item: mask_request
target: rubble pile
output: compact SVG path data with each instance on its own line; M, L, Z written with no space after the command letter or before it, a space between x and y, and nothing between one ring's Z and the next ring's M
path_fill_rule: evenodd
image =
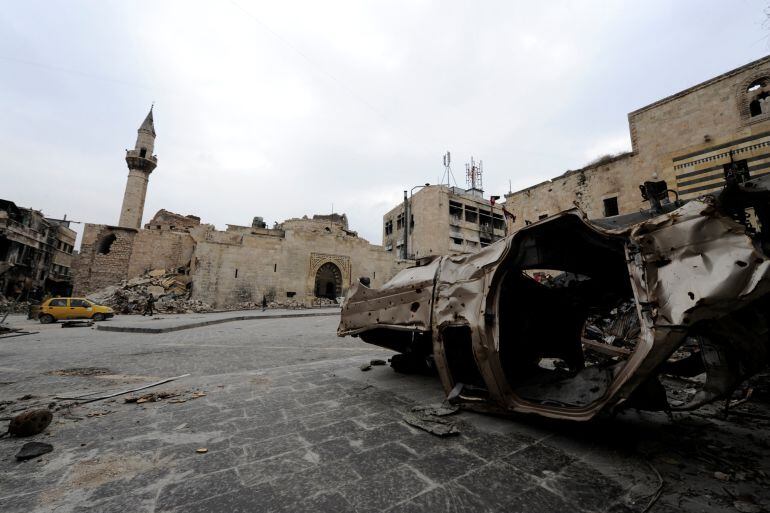
M142 314L146 301L150 294L155 298L155 310L160 313L199 313L212 311L212 307L206 303L198 300L191 299L190 294L191 279L184 268L168 270L158 269L150 271L143 276L125 280L116 286L110 286L88 295L89 300L112 308L119 314Z
M8 298L2 294L0 294L0 312L6 313L7 312L12 314L17 313L27 313L30 306L30 302L26 301L16 301L12 298Z

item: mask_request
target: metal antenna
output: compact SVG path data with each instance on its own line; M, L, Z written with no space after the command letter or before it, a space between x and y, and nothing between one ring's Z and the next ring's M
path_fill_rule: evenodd
M444 179L446 179L446 186L451 187L450 180L454 182L456 187L457 185L456 181L451 170L451 154L448 150L443 156L443 163L445 170L439 183L442 184L444 183Z

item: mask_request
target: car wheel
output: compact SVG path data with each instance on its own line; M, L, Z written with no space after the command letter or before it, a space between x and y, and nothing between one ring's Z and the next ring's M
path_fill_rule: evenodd
M100 313L97 313L93 315L92 319L95 321L103 321L105 318L104 314Z
M55 322L55 318L52 315L48 314L44 314L39 317L41 324L47 324Z

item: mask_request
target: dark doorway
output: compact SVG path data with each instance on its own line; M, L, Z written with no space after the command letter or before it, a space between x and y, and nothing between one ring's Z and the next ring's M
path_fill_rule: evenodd
M342 295L342 278L340 269L334 263L327 262L318 269L315 279L315 297L322 297L334 300Z

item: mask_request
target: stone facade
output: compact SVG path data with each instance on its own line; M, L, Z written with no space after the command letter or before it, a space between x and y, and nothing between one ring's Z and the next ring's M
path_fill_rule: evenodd
M192 297L219 308L250 302L260 303L263 296L281 302L286 299L310 305L318 297L340 297L360 276L369 278L372 286L380 286L410 262L398 261L380 246L372 245L347 228L347 217L317 216L313 219L289 219L271 229L229 225L226 231L216 230L210 225L196 223L192 226L157 229L157 221L162 218L190 218L167 212L159 213L147 226L152 228L137 230L87 223L75 274L76 293L85 294L158 268L185 268L192 278ZM333 291L317 287L321 268L332 269Z
M407 200L409 222L406 253L404 249L405 211L404 203L399 204L383 216L383 245L386 250L402 257L418 258L434 255L469 253L475 252L506 235L503 212L500 205L491 205L490 200L482 198L482 192L474 189L469 190L443 185L425 185Z
M770 56L748 64L632 112L628 115L632 146L631 152L602 160L578 170L569 171L554 179L506 195L506 208L517 217L512 227L516 229L544 217L578 205L591 219L634 212L647 207L640 194L639 187L643 182L655 179L665 180L668 188L685 200L719 190L724 184L726 172L755 177L770 172Z

